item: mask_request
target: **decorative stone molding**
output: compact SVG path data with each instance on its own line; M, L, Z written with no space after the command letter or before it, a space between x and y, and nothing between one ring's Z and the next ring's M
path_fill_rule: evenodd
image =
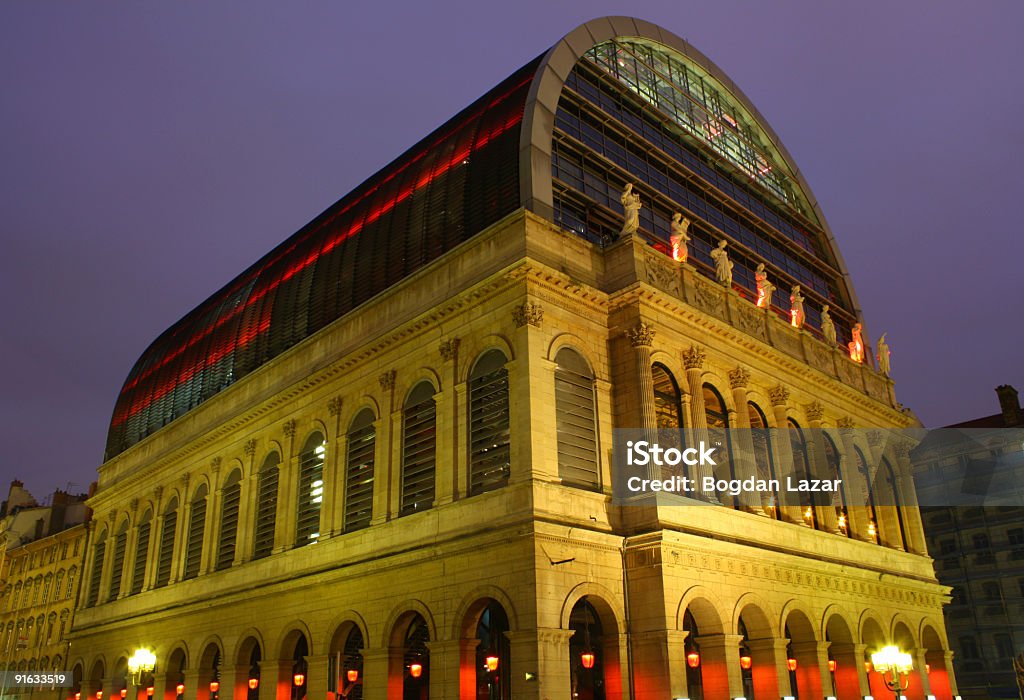
M212 458L210 465L211 467L211 471L215 474L219 473L220 467L223 459L219 456Z
M460 339L456 337L442 342L439 347L439 351L442 357L445 362L451 361L456 357L460 344Z
M681 352L685 370L696 369L702 369L705 359L705 354L704 350L694 345L689 346L691 347Z
M155 501L159 501L161 499L164 490L162 486L158 486L153 489L153 496Z
M116 518L117 512L112 510L107 514L107 518L110 523L113 524Z
M731 388L746 388L749 383L750 375L749 371L742 367L738 367L728 372L728 376Z
M846 431L854 429L855 423L853 419L849 417L843 417L838 420L838 426L841 430Z
M185 472L179 476L179 480L183 488L187 488L190 480L190 472Z
M528 300L521 305L513 309L512 316L517 328L520 328L528 324L540 329L544 314L543 309L537 304Z
M825 409L819 402L815 401L805 407L806 414L809 420L814 421L819 421L824 417Z
M737 322L739 329L748 334L763 340L765 336L764 323L764 311L760 309L743 304L738 307Z
M678 269L670 265L663 262L663 256L659 254L648 254L646 257L646 264L647 280L651 285L680 297L680 281Z
M914 446L911 442L904 440L899 440L894 443L894 449L896 456L902 460L907 458Z
M714 286L698 281L695 285L695 292L694 299L698 307L711 314L720 316L722 313L723 297L721 287Z
M138 498L134 498L129 502L130 511L134 513L137 509L139 504L139 500Z
M769 390L769 396L773 406L784 406L788 401L790 393L788 389L780 384Z
M641 321L637 326L626 331L626 335L633 348L640 347L649 347L653 344L653 339L656 333L655 329L646 323Z
M882 440L882 435L881 431L876 430L872 430L867 433L867 437L869 445L873 447L876 447L881 444Z
M396 376L396 371L392 369L381 374L378 378L379 385L383 391L389 391L394 388Z
M329 414L335 417L339 415L342 407L342 398L337 396L330 399L327 404Z
M294 419L290 419L282 425L284 434L287 438L291 438L294 436L296 428L296 423Z
M243 448L245 455L251 457L255 454L256 448L256 439L252 438L247 440Z

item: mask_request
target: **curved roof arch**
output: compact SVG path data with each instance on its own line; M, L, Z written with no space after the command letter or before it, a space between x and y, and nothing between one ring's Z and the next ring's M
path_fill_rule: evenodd
M114 409L107 440L105 460L114 457L469 238L522 206L554 222L552 153L556 111L567 80L585 54L604 42L633 39L662 47L703 71L752 120L817 221L813 227L850 313L859 319L860 312L849 276L833 236L808 184L774 131L752 103L713 62L678 36L654 24L627 17L604 17L584 23L324 211L159 336L139 358L122 387Z

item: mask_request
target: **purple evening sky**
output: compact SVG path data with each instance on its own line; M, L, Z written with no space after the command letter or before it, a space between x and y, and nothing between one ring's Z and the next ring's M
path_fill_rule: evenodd
M872 339L888 331L898 397L932 427L998 411L993 386L1011 382L1024 392L1020 217L1010 210L1024 200L1024 87L1019 58L1024 3L1008 1L802 2L571 2L520 0L515 2L225 3L5 2L0 9L0 206L3 212L0 282L4 307L0 362L4 375L0 417L5 433L0 494L18 477L40 498L56 487L86 488L101 460L107 425L118 390L136 358L161 331L328 205L581 22L600 15L627 14L653 21L688 39L726 71L769 119L813 188L830 222L853 277Z

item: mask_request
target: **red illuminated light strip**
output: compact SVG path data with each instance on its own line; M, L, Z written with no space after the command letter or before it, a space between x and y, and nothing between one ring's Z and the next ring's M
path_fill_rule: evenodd
M122 395L163 366L186 351L235 316L302 271L349 238L357 234L367 225L376 221L414 193L448 172L453 167L460 164L474 152L521 122L523 113L517 111L489 134L483 135L471 146L465 148L455 154L444 163L422 177L413 185L400 192L396 196L373 210L362 220L354 223L345 231L334 236L321 248L292 265L279 278L251 295L246 302L198 334L137 377L122 390ZM229 354L253 341L270 327L270 318L261 319L257 328L225 346L217 352L207 356L200 365L193 365L177 376L163 384L143 400L118 413L112 422L113 426L121 425L129 418L158 400L194 376L198 372L211 366ZM347 211L411 164L411 162L343 209ZM293 246L261 267L260 273L302 242L297 241ZM424 156L425 152L417 156L417 161ZM338 212L332 220L344 212Z
M457 126L381 180L319 225L317 232L365 200L393 179L421 160L434 149L452 137L471 120L478 119L488 111L503 102L534 77L532 73L503 93L498 96L469 120ZM175 359L243 311L281 283L296 273L292 273L265 288L256 295L249 297L246 302L198 333L190 336L188 340L171 352L164 355L158 363L147 368L123 387L121 392L122 396L162 367ZM508 121L500 131L480 139L476 144L451 158L447 166L427 174L412 188L400 193L387 207L383 207L367 216L364 224L373 222L400 202L450 168L455 163L465 159L471 151L480 148L492 139L521 122L522 116L520 111ZM253 276L257 277L274 264L289 254L316 232L311 231L306 237L293 243L264 264L236 287L248 282ZM315 261L318 256L334 248L348 237L355 234L361 226L352 228L340 237L333 239L320 252L307 257L302 268Z

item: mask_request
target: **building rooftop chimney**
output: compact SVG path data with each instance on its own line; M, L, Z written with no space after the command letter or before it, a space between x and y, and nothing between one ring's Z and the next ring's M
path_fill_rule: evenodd
M995 390L998 396L1004 423L1008 427L1013 427L1024 425L1024 416L1023 418L1017 390L1012 385L999 385Z

